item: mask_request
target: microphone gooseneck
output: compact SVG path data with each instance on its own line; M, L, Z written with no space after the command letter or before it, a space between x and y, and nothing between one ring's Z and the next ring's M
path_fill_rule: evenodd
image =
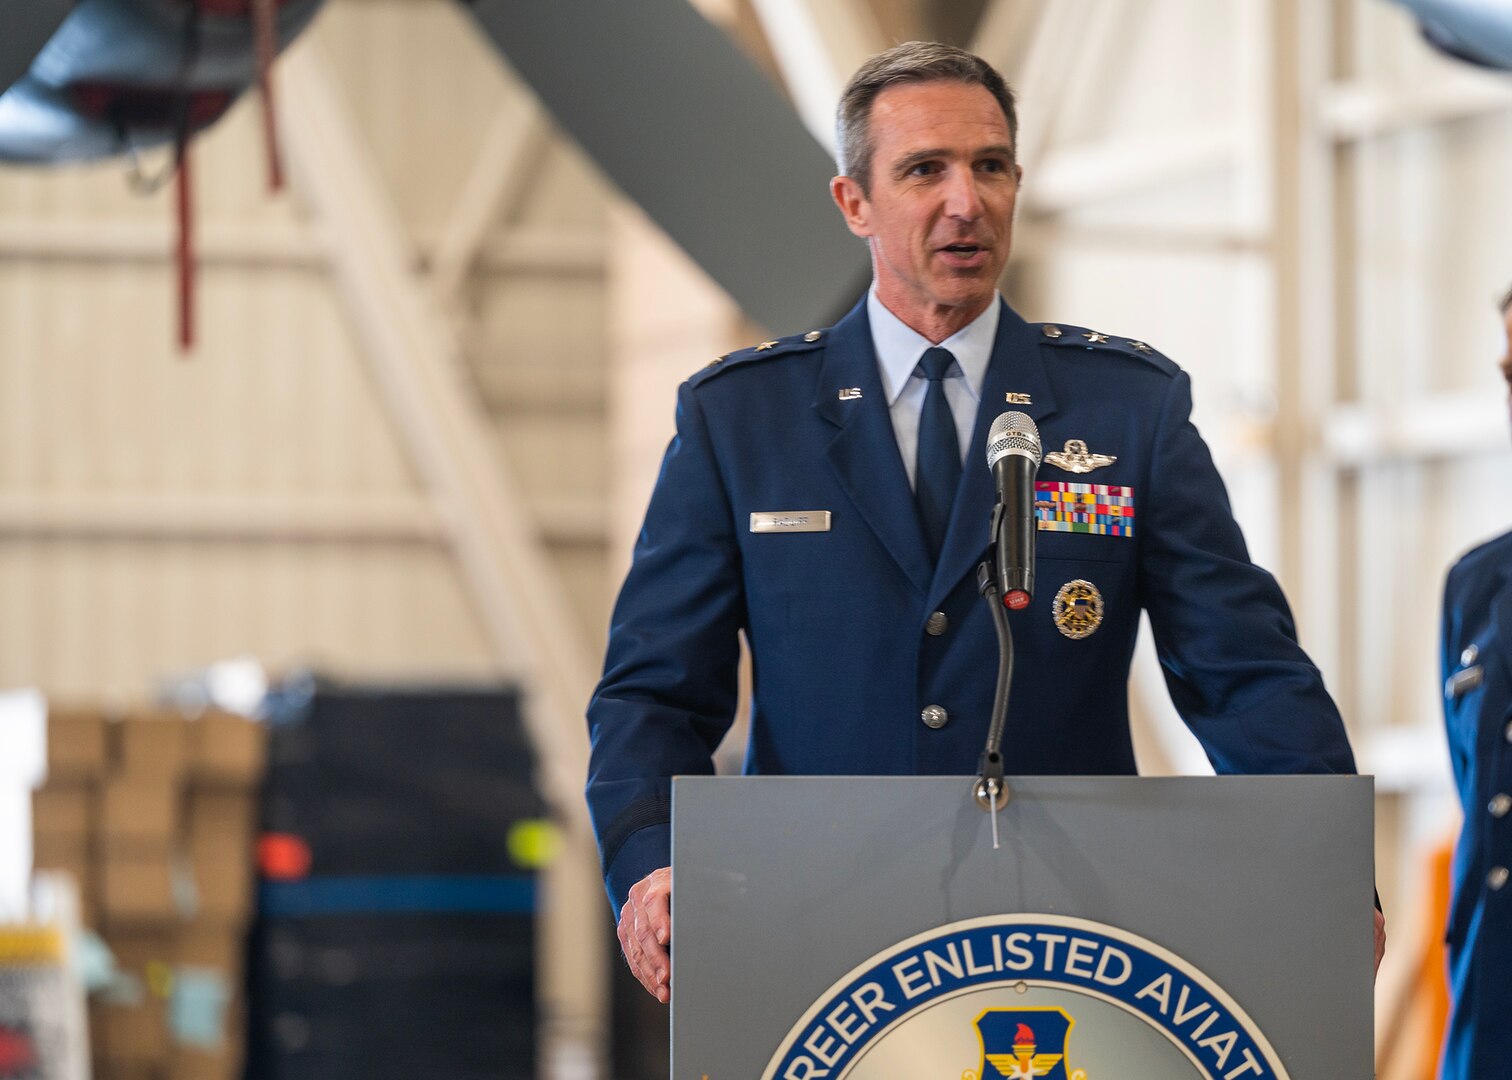
M1027 606L1033 593L1035 544L1034 478L1042 458L1040 436L1033 419L1021 412L1012 411L1001 414L990 428L986 462L993 475L998 497L991 518L989 556L978 568L978 588L989 606L999 646L998 672L985 749L979 763L979 777L973 786L973 797L984 810L993 811L993 843L998 847L996 813L1009 800L1001 749L1014 664L1012 635L1005 609L1019 610Z

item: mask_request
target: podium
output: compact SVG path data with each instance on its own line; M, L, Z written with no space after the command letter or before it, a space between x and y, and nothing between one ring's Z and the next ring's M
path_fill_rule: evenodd
M972 798L968 777L680 777L673 784L672 1076L677 1080L989 1080L1037 1076L1055 1080L1174 1080L1178 1078L1331 1080L1372 1076L1373 781L1359 776L1248 776L1195 778L1009 777L1010 799L993 821Z

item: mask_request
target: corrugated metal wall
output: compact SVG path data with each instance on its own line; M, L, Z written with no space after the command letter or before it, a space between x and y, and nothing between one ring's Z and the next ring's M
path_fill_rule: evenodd
M249 98L195 147L201 339L192 357L175 354L169 191L145 199L129 192L121 163L55 170L0 170L0 685L33 683L61 696L141 698L158 675L249 651L276 667L311 662L357 676L480 676L498 669L396 427L375 391L322 258L319 233L292 194L268 195L256 102ZM600 635L605 618L602 505L603 218L606 193L589 167L553 139L500 213L458 298L469 368L497 430L498 452L518 476L566 578L585 634ZM416 247L417 269L442 230L494 114L524 94L453 4L363 0L331 3L312 32L331 59ZM555 242L582 254L570 261L551 256Z

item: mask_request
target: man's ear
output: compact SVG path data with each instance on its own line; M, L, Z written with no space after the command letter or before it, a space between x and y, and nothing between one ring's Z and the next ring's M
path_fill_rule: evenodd
M867 239L871 237L869 202L859 183L854 178L847 176L835 176L830 183L830 192L850 231L859 238Z

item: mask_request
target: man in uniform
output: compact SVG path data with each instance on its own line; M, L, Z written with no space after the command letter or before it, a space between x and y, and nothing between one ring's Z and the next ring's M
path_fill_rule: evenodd
M1506 991L1512 975L1512 888L1508 888L1512 859L1512 671L1512 533L1507 533L1469 552L1449 571L1444 602L1442 663L1445 680L1445 716L1451 756L1465 819L1454 860L1453 887L1447 942L1454 1005L1447 1035L1442 1076L1450 1080L1512 1075L1512 1031L1505 1022ZM1507 346L1500 364L1509 389L1509 411L1512 415L1512 293L1501 302Z
M1009 408L1033 417L1050 452L1039 473L1037 574L1041 589L1027 608L1010 614L1017 659L1004 751L1010 774L1134 774L1125 687L1141 609L1148 610L1172 698L1219 772L1353 772L1354 764L1338 712L1297 641L1285 601L1272 577L1251 564L1208 450L1191 424L1188 376L1145 342L1068 325L1025 323L995 291L1009 252L1019 180L1013 96L998 73L976 56L944 45L909 42L870 59L849 82L839 109L840 172L830 191L850 230L868 244L875 274L869 294L836 326L763 343L717 360L679 388L676 426L611 626L605 674L587 710L593 747L587 795L626 960L650 993L669 1001L670 777L704 773L736 707L737 634L747 635L754 677L748 773L970 775L985 742L998 663L995 630L975 583L996 495L983 455L991 422Z

